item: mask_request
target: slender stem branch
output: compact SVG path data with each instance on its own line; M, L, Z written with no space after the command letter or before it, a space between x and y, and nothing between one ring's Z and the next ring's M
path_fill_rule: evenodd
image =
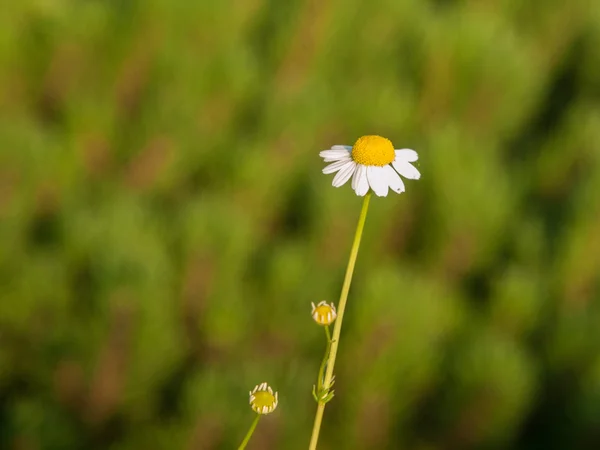
M325 329L327 341L325 353L319 370L318 377L317 388L317 392L321 392L322 388L323 388L324 376L325 369L329 356L331 345L331 337L329 329L329 326L324 326Z
M330 342L330 348L325 377L323 383L323 387L327 389L331 384L339 343L342 324L348 295L363 231L371 195L370 190L366 195L364 199L356 230L353 244L351 250L348 264L337 309L338 315L333 332L333 336ZM309 450L316 450L319 436L322 419L326 402L319 402L314 423Z
M260 414L256 414L256 416L247 434L242 442L239 447L238 450L244 450L246 446L252 436L259 421L261 416Z

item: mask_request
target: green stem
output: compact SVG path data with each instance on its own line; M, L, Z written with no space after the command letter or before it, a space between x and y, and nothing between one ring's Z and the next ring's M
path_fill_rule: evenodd
M238 450L244 450L246 446L252 436L261 416L260 414L256 414L256 416L247 434L242 442L239 447Z
M366 218L371 194L371 190L365 196L357 226L353 243L338 305L338 315L336 320L330 345L329 357L327 363L327 368L323 385L326 389L330 386L333 375L334 367L336 359L344 313L359 248ZM310 443L309 450L316 450L325 406L326 402L319 402L316 414Z
M330 351L331 345L331 337L329 329L329 326L324 326L325 330L327 339L327 343L325 353L319 370L317 388L317 392L321 392L323 387L324 377L325 366L326 366Z
M328 343L331 343L331 336L329 327L328 325L324 327L325 329L327 339Z

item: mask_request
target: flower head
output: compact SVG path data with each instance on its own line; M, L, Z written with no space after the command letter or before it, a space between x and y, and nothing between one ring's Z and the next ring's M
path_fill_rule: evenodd
M314 303L311 303L312 307L312 311L311 313L313 318L318 324L323 325L329 325L334 322L337 316L335 305L332 303L328 305L326 301L321 301L315 307Z
M278 393L273 391L271 387L265 382L263 382L255 387L249 394L249 402L252 409L259 414L268 414L274 411L278 404Z
M358 196L363 196L371 189L379 196L387 196L388 188L397 193L405 192L405 186L399 174L408 179L420 179L420 172L410 163L418 160L418 153L411 149L394 149L391 141L383 137L374 135L367 135L359 138L352 147L343 145L335 145L328 150L321 151L319 155L327 162L332 162L322 170L324 174L336 173L332 183L334 187L341 187L352 177L352 187Z

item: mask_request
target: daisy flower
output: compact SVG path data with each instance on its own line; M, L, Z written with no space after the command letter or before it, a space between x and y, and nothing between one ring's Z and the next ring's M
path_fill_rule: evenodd
M337 316L337 312L334 304L329 305L326 301L321 301L315 307L315 303L311 303L312 307L311 315L316 322L321 325L329 325L334 322Z
M271 387L265 382L256 386L249 394L249 402L252 409L259 414L269 414L277 408L278 402L278 393L273 391Z
M322 170L324 174L336 173L332 183L333 187L341 187L352 177L351 185L358 196L363 196L371 189L379 196L387 196L388 188L397 193L405 192L405 187L400 175L408 179L420 179L420 173L411 163L417 161L418 157L417 152L411 149L394 149L391 141L386 138L375 135L367 135L359 138L353 146L335 145L328 150L321 151L319 155L327 162L332 162Z

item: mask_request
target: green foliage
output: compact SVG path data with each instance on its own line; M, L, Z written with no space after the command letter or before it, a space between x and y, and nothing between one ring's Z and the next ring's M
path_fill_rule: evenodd
M337 300L360 203L348 186L333 189L317 153L334 144L350 144L362 134L380 134L419 152L422 180L407 183L407 193L372 201L346 315L336 375L336 395L326 410L320 449L445 449L449 448L596 449L600 441L600 7L589 1L306 1L123 1L27 0L3 4L0 25L0 449L234 449L253 420L246 392L264 380L280 392L279 410L261 421L249 449L299 449L307 447L315 409L311 393L324 345L322 330L310 318L310 301Z

